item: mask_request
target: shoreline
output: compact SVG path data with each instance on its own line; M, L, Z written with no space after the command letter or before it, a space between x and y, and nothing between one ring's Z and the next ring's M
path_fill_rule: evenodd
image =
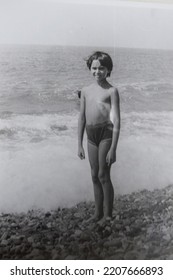
M94 202L82 202L70 208L60 208L47 212L40 210L31 210L26 213L12 213L0 214L0 221L1 225L0 232L0 259L23 260L42 260L46 259L59 260L83 260L87 259L114 260L155 259L168 259L173 260L173 185L152 191L144 190L125 195L117 196L114 201L113 219L102 226L94 223L86 225L85 221L94 213Z

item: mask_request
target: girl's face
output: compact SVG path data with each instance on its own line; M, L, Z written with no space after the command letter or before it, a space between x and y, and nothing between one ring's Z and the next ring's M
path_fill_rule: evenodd
M99 60L93 60L93 61L91 65L91 69L90 69L92 74L97 81L101 81L106 79L108 73L108 69L104 66L102 66Z

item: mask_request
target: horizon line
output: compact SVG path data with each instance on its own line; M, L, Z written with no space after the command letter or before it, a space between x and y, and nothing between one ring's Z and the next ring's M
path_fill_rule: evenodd
M146 47L142 47L122 46L100 46L92 45L94 46L88 45L79 45L67 44L69 45L64 44L60 44L56 43L57 44L45 43L0 43L0 46L43 46L47 47L51 46L63 47L71 47L92 48L107 48L124 49L135 49L152 50L168 50L173 51L173 48L164 48Z

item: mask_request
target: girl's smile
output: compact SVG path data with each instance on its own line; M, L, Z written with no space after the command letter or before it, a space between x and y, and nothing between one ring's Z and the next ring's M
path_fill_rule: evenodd
M96 80L101 81L105 80L107 76L108 72L108 69L104 66L102 66L99 60L93 60L92 64L91 65L91 72L96 79Z

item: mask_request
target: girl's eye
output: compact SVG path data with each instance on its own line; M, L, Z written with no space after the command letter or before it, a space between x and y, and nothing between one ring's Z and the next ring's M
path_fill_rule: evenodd
M93 70L97 70L96 69L100 70L104 70L104 67L98 67L100 68L92 67Z

